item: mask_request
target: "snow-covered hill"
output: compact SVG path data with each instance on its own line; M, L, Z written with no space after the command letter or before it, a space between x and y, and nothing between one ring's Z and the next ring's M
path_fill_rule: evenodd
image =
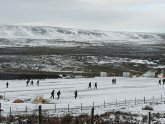
M150 44L158 43L162 43L165 41L164 34L148 33L140 33L120 32L101 31L91 30L74 29L68 28L51 27L33 26L20 26L2 25L4 26L0 26L0 46L19 46L19 44L32 46L36 46L51 45L57 46L65 44L65 46L75 46L79 45L83 43L89 43L95 45L99 45L103 43L116 43L114 42L123 43L128 43L128 42L141 44L145 43Z
M164 57L165 47L164 49L165 41L165 34L151 33L141 33L119 32L102 31L90 30L74 29L54 27L30 26L14 26L4 25L0 27L0 71L5 72L11 71L15 73L15 69L21 71L23 70L32 72L34 70L40 71L63 72L87 73L91 74L96 72L98 76L100 71L105 71L109 72L110 69L113 74L115 69L117 74L121 75L123 71L133 71L139 73L147 70L143 65L142 69L140 64L149 65L164 64ZM127 63L135 63L130 65L128 67ZM134 67L134 64L138 64L138 66ZM104 68L105 65L110 68ZM91 67L94 66L95 68Z

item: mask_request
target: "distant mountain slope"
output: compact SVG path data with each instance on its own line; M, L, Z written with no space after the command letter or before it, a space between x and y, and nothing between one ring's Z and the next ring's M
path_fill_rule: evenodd
M153 33L142 33L120 32L100 31L90 30L74 29L54 27L28 26L0 26L0 75L6 75L12 78L13 74L18 73L17 75L21 74L34 73L42 73L39 71L49 72L64 73L69 74L82 75L80 74L91 76L99 75L100 71L104 71L108 72L113 75L120 75L121 77L123 71L129 71L135 74L141 74L146 71L150 68L156 67L165 64L165 34Z
M128 42L140 44L147 44L164 43L165 39L165 34L151 33L140 33L120 32L101 31L91 30L74 29L68 28L51 27L33 26L20 26L2 25L4 26L0 26L0 46L17 46L21 45L26 46L26 45L33 46L40 46L49 45L62 46L63 44L70 46L81 45L85 43L85 45L91 44L95 45L99 45L105 43L116 43L114 42L121 43L128 43Z

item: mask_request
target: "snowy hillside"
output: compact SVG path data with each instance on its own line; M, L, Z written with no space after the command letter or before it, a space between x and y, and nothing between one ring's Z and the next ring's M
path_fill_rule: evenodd
M116 32L100 31L92 30L72 29L66 28L52 27L32 26L9 26L5 25L7 26L0 26L0 39L4 39L0 41L0 46L16 46L20 44L22 44L22 46L26 46L28 45L33 46L53 45L57 46L60 45L60 46L64 44L62 41L71 41L66 43L65 44L65 45L74 46L78 43L84 42L89 43L97 44L97 45L101 43L113 43L117 42L120 43L134 42L142 44L140 43L148 43L152 44L156 43L160 43L164 42L164 38L162 34L150 33L138 33L120 32ZM8 40L4 40L5 39L9 39Z
M101 71L111 72L112 74L121 75L123 71L129 71L140 74L146 72L151 67L147 65L151 65L155 67L165 64L164 58L165 48L163 47L165 44L165 34L151 33L140 33L118 32L103 31L75 29L64 28L54 27L30 26L9 26L0 26L0 72L13 72L24 73L36 71L57 72L73 72L78 74L83 73L86 75L99 75Z

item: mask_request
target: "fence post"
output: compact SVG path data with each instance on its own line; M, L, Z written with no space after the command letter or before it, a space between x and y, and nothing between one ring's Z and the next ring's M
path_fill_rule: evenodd
M116 107L117 105L117 98L116 100Z
M154 103L154 95L153 97L153 105Z
M1 121L1 102L0 104L0 123Z
M146 103L145 100L145 96L144 99L144 105Z
M40 104L39 106L39 124L41 124L42 120L42 109Z
M11 115L11 106L10 109L9 118L9 122L13 121L12 120Z
M25 110L27 116L27 105L25 109Z
M69 103L68 105L68 114L69 112Z
M93 101L93 103L93 109L95 106Z
M81 104L81 112L82 110L82 102Z
M91 124L94 124L94 107L92 107L91 114Z
M11 118L11 108L10 106L10 111L9 115Z
M4 101L5 99L5 91L4 93Z
M104 109L105 107L105 99L104 101Z
M151 112L149 112L148 119L148 124L151 124Z
M56 102L55 104L55 114L56 112Z
M162 94L161 96L161 104L162 102Z
M125 100L125 107L126 105L126 98Z
M135 106L136 104L136 97L135 99Z

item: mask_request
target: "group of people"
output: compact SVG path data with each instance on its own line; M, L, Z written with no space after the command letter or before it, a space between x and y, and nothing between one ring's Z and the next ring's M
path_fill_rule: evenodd
M32 79L31 82L29 78L26 82L26 87L29 86L29 82L32 87L34 83L34 82ZM9 87L9 83L7 81L6 86L7 89ZM38 79L36 85L39 86L39 81Z
M34 84L34 81L29 79L26 81L26 87L30 85L31 86L35 85ZM55 90L52 90L50 98L53 98L54 100L55 96ZM57 93L57 100L61 99L60 98L61 93L60 89ZM76 99L78 95L78 91L76 91L78 90L74 91L74 98ZM88 87L88 89L92 89L92 82L89 82ZM112 80L112 84L116 84L116 78L113 78ZM95 82L94 85L94 89L97 89L97 82ZM38 87L40 83L38 79L36 84ZM9 87L9 83L7 81L6 86L7 89ZM160 79L159 81L159 85L161 85L161 81ZM165 78L163 81L162 79L164 85L165 83Z
M159 81L158 85L162 85L161 84L165 85L165 79L161 79L163 80L159 79Z
M54 99L55 90L54 89L51 93L51 97L49 97ZM61 94L60 89L57 93L58 99L57 97L57 101L59 99Z
M88 90L89 88L92 89L92 84L91 81L88 85ZM95 82L94 87L94 89L97 89L97 82Z
M54 89L51 93L51 97L49 97L54 99L55 91ZM57 100L59 100L61 94L60 89L57 93L57 97L58 95ZM74 92L75 98L76 99L78 94L77 91L77 90Z
M33 86L34 82L34 81L29 79L26 81L26 87L29 86L29 82L31 86ZM39 86L39 81L38 79L36 85Z
M31 82L29 78L26 82L26 87L29 86L29 82L32 87L34 83L34 82L32 79ZM7 81L6 86L7 89L9 87L9 83ZM38 79L36 85L39 86L39 81Z
M116 78L113 78L112 80L112 84L116 84Z
M53 98L54 100L55 90L52 90L51 95L50 99L51 98ZM57 93L57 97L58 95L57 100L59 100L61 94L60 89ZM76 99L78 95L78 91L76 90L74 93L74 98ZM88 85L88 90L89 88L92 89L92 84L91 81ZM94 89L97 89L97 82L95 82L94 87Z

